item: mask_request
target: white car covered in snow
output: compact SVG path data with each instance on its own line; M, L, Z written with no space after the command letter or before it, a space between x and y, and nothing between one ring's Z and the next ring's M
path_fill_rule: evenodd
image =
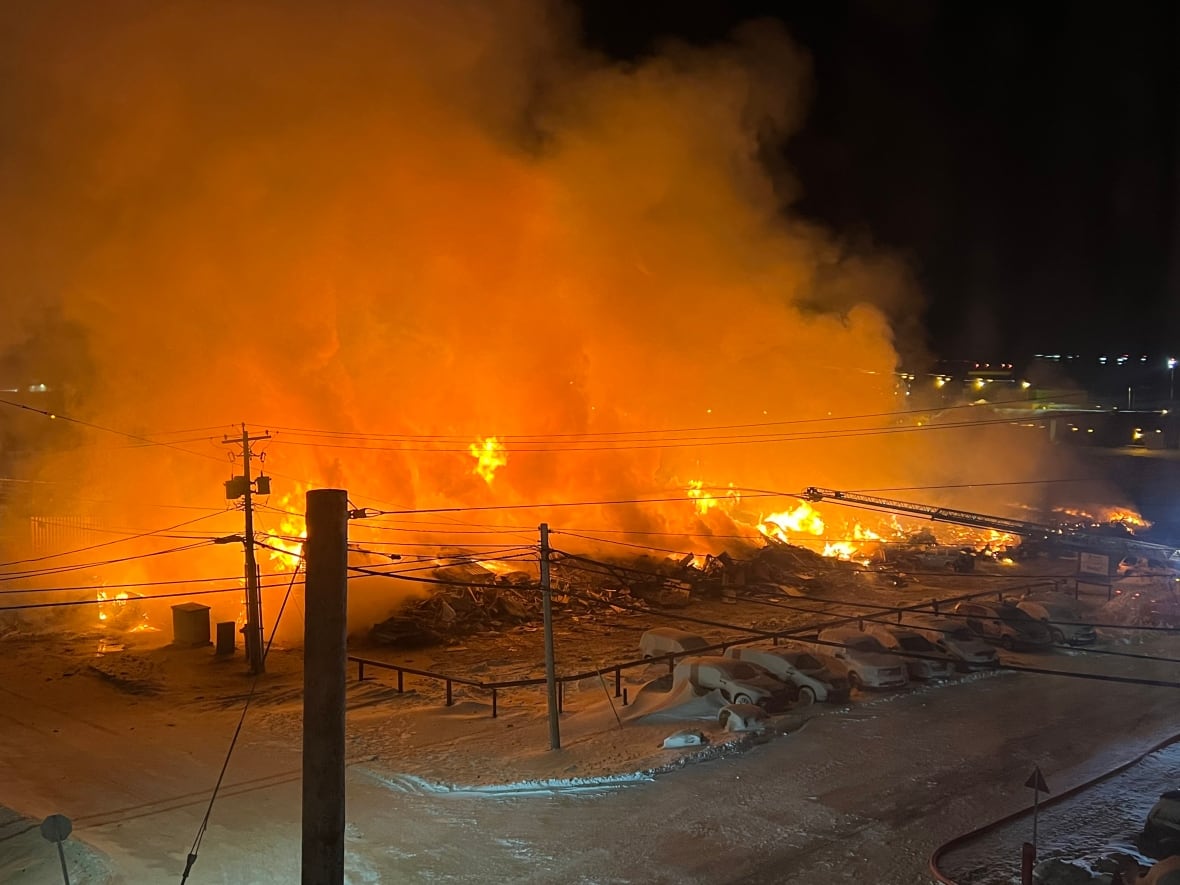
M721 656L693 656L678 662L673 670L673 683L687 681L699 692L715 690L730 704L755 704L772 712L786 709L794 698L795 690L763 668L753 664Z
M916 621L911 625L914 629L923 633L936 646L951 657L961 670L974 670L996 668L999 663L998 656L994 646L982 640L961 620L934 617Z
M642 658L653 658L671 654L684 654L696 652L706 648L709 644L706 640L698 635L680 629L668 627L655 627L644 632L640 638L639 649Z
M833 627L820 632L816 638L816 648L834 656L848 667L848 675L851 686L858 689L871 688L879 689L903 687L909 683L904 659L890 653L876 638L865 633L855 627Z
M916 630L901 625L872 623L866 623L864 632L878 639L885 648L902 654L910 679L938 679L951 677L955 670L954 663L948 656L925 636Z
M1051 599L1025 598L1013 601L1016 606L1047 626L1055 644L1084 645L1093 644L1097 639L1095 628L1087 623L1081 607L1072 600L1062 595Z
M725 652L726 657L759 665L784 682L792 683L799 690L799 703L824 702L842 702L848 698L851 689L846 675L833 673L809 650L798 645L788 643L775 646L762 645L730 647Z

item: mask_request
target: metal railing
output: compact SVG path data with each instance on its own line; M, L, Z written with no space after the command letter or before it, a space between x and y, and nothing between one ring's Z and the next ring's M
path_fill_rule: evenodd
M905 613L930 608L937 614L941 606L950 606L957 602L993 596L999 601L1006 595L1042 588L1060 589L1060 581L1049 579L1018 586L992 589L883 609L872 614L834 615L831 619L776 631L750 630L736 637L694 650L690 653L676 652L616 663L602 668L557 677L559 711L564 709L565 684L596 677L613 676L615 698L623 698L623 706L628 705L627 695L622 685L622 674L625 670L667 661L669 674L674 671L676 660L690 655L718 650L723 652L730 647L757 640L770 640L777 645L779 641L815 633L820 630L849 623L883 619L895 614L900 619ZM498 718L499 692L506 689L545 686L545 677L486 682L350 654L347 659L358 664L358 681L364 681L366 668L390 670L397 673L397 691L404 694L406 674L445 683L446 707L454 704L453 686L457 684L489 692L491 696L491 717Z

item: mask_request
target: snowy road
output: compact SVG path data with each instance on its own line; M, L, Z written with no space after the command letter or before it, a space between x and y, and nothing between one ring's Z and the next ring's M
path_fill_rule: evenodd
M1058 791L1125 760L1180 728L1176 689L1001 673L859 701L849 709L825 711L797 731L738 754L659 776L653 781L597 793L495 796L451 795L397 786L398 759L385 757L352 765L349 782L348 882L664 882L673 883L864 881L908 885L929 880L925 865L934 846L955 835L1028 804L1023 782L1036 764ZM138 716L133 707L99 720L93 711L64 709L48 700L8 695L0 741L0 781L5 787L4 803L33 816L64 810L76 819L76 836L110 856L122 883L177 881L207 800L208 772L216 771L235 717L229 708L194 717ZM286 883L298 880L300 795L298 745L254 733L238 750L189 883ZM1024 659L1042 665L1173 679L1180 665L1057 654ZM1176 656L1167 637L1135 650ZM54 882L52 866L42 877L16 875L14 882Z
M1038 857L1042 860L1053 858L1089 865L1118 851L1134 856L1147 867L1153 862L1151 856L1141 852L1138 840L1148 813L1161 792L1180 783L1180 743L1173 743L1150 754L1127 769L1058 802L1041 806L1038 824ZM1022 842L1031 840L1031 815L1023 816L950 850L941 859L941 869L963 885L985 885L998 882L1019 882L1019 877L1013 875L1012 858L1019 856Z

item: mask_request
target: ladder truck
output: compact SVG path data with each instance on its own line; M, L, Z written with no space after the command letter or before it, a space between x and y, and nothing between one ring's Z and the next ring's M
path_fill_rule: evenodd
M1026 552L1091 551L1124 556L1134 554L1163 558L1180 558L1180 551L1170 546L1137 540L1124 525L1057 524L1039 523L955 509L876 497L858 493L812 486L805 489L801 497L814 503L825 501L860 508L928 519L934 521L987 530L994 530L1022 537Z

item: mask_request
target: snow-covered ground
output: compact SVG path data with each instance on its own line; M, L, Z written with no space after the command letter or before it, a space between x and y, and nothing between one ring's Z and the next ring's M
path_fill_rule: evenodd
M1100 781L1074 795L1046 803L1052 796L1042 797L1037 829L1038 860L1045 861L1056 858L1084 869L1096 869L1101 860L1117 854L1128 855L1147 868L1156 860L1143 851L1138 841L1148 813L1161 792L1180 783L1180 743L1172 743L1148 755L1125 770ZM974 838L946 853L939 864L943 872L964 885L1000 882L1019 884L1018 869L1013 869L1012 859L1019 857L1022 843L1032 839L1032 817L1031 813Z
M561 750L549 750L543 690L505 691L494 719L485 692L456 689L455 706L443 706L442 686L414 680L398 695L391 675L349 685L348 881L695 882L867 881L902 884L928 881L928 854L944 840L1028 804L1024 781L1034 765L1060 790L1127 759L1180 728L1176 690L1022 674L972 676L896 694L858 696L845 707L817 707L783 717L762 740L736 739L709 721L630 720L608 681L588 680L566 694ZM100 655L94 635L6 637L0 657L0 802L35 822L53 812L72 817L71 882L131 883L179 879L250 684L241 659L220 660L208 649L171 649L161 633L131 638L123 651ZM301 658L295 650L275 650L267 662L189 883L291 882L299 879ZM0 880L36 884L61 881L56 851L19 821L0 828ZM1021 658L1041 666L1175 679L1178 665L1070 652ZM586 627L576 648L564 641L570 670L634 644L638 622L615 627L610 638ZM416 666L457 671L479 657L498 679L504 670L475 643L402 656ZM712 739L708 748L662 749L662 738L684 726L698 727ZM1178 657L1173 637L1162 636L1122 649ZM522 647L522 670L533 668L533 632L496 639ZM657 667L626 682L631 701Z

